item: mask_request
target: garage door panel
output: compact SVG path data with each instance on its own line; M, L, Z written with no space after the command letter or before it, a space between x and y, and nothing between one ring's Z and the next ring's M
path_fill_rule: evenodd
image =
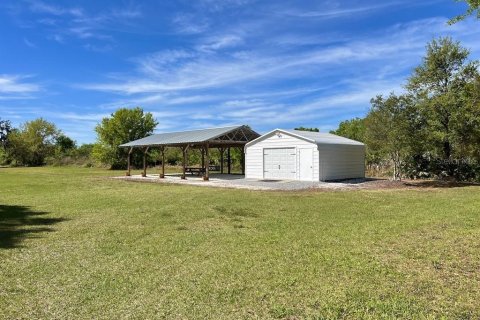
M264 149L264 179L295 179L296 175L296 154L294 148L277 148L273 149Z

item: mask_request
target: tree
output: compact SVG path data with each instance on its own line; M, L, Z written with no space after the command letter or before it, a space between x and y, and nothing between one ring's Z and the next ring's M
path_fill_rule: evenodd
M60 134L60 132L53 123L51 123L41 118L25 123L19 129L10 133L9 138L9 143L7 148L7 152L9 159L19 165L27 165L32 166L43 165L47 157L54 155L56 140Z
M56 145L61 153L63 153L63 154L76 148L76 142L67 136L63 134L61 134L57 137L56 141Z
M75 152L74 152L76 157L88 158L91 156L93 148L94 148L94 144L83 144L76 148Z
M462 102L462 112L458 112L454 121L459 124L457 127L457 134L455 143L461 147L461 149L458 153L464 157L470 157L474 159L480 164L480 75L477 75L475 81L468 83L460 98Z
M453 156L460 156L462 152L467 147L463 138L469 133L465 131L464 117L468 112L469 88L478 76L478 63L474 61L468 61L469 51L450 38L441 38L438 40L434 40L427 45L427 52L422 64L416 68L406 87L414 96L418 107L422 115L426 119L428 130L427 140L432 147L432 153L446 163L452 163ZM453 166L449 166L448 175L453 175Z
M358 141L365 143L366 126L366 122L365 118L359 118L357 117L350 120L347 120L340 122L339 127L335 130L330 131L330 133L334 134L350 139ZM368 166L374 165L377 166L382 159L380 155L377 150L373 150L366 144L366 162Z
M9 120L1 120L1 117L0 120L0 142L1 146L4 150L5 151L7 147L8 141L8 137L11 132L13 129Z
M393 163L393 179L397 180L402 178L402 166L408 154L408 150L410 143L409 134L408 115L412 108L412 104L408 96L397 96L392 93L388 98L378 96L371 100L372 107L365 120L366 127L365 138L368 147L375 152L388 159Z
M334 134L354 140L362 142L366 141L365 140L365 132L366 128L365 123L365 119L359 118L358 117L350 120L342 121L339 125L338 129L330 131L330 133Z
M480 19L480 0L455 0L458 2L464 2L466 3L468 7L465 13L456 17L452 18L449 22L449 24L453 24L457 22L465 19L469 16L474 15L478 19Z
M477 61L469 61L469 51L450 38L440 38L429 43L422 63L415 69L406 86L407 92L401 96L390 95L386 98L379 96L372 100L372 108L365 119L354 119L342 122L337 130L332 133L365 142L367 147L367 164L381 165L386 161L393 164L394 178L399 180L402 176L417 177L451 177L461 180L480 180L480 76Z
M294 130L303 131L315 132L319 132L320 130L317 128L308 128L301 126L302 127L294 128Z
M126 161L128 150L119 147L119 145L148 136L152 133L158 123L150 112L144 113L143 109L138 107L133 109L123 108L118 110L109 117L103 119L101 123L96 126L95 130L97 134L97 142L93 149L93 156L102 163L108 165L113 169L126 167ZM139 158L133 163L140 163Z

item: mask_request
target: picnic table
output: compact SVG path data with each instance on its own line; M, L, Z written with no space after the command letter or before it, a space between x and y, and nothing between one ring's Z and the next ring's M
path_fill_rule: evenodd
M194 174L200 176L200 175L205 173L205 168L199 167L186 167L185 169L187 173ZM209 167L209 171L219 171L220 169L220 167L215 165L210 165Z

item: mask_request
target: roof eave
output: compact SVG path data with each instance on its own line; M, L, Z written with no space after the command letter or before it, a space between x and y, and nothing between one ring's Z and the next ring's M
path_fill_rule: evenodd
M255 143L264 139L270 135L275 133L276 132L281 132L288 135L316 144L316 141L297 134L286 131L287 130L277 128L264 134L257 138L249 142L244 146L247 147Z

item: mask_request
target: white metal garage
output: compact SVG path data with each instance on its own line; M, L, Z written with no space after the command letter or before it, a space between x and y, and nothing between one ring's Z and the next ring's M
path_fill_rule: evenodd
M246 178L254 179L279 180L323 181L356 178L363 178L365 174L365 145L359 142L331 134L303 131L276 129L246 144L245 148Z

